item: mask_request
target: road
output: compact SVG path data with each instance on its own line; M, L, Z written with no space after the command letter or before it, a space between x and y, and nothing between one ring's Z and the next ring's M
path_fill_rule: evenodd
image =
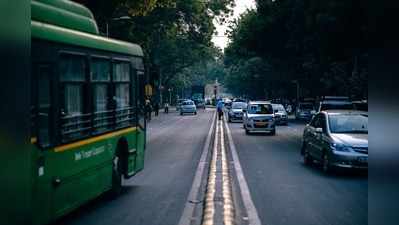
M259 135L246 135L241 124L229 124L237 151L249 188L260 218L263 225L365 225L368 221L368 185L367 174L356 172L340 171L331 175L323 174L318 166L307 167L303 164L299 153L302 140L304 123L290 122L288 126L277 126L277 136Z
M153 117L151 121L148 125L148 138L144 170L134 177L124 182L124 189L122 195L114 200L104 197L94 201L82 207L77 211L55 223L55 224L72 225L166 225L176 225L179 221L181 215L190 189L205 140L211 125L211 118L213 111L209 110L199 110L198 115L187 115L181 116L174 111L166 115L161 111L159 117Z
M229 123L229 125L240 163L259 217L263 225L367 225L367 208L368 185L367 174L359 173L340 172L330 175L324 175L317 166L307 167L303 165L299 152L304 124L291 121L288 126L278 126L276 136L262 135L246 135L240 123ZM177 225L184 209L194 178L206 137L211 125L211 121L214 110L209 109L199 112L197 116L181 116L174 112L167 114L160 113L160 117L155 117L148 125L149 132L144 170L136 176L124 182L125 187L121 196L113 200L106 197L100 198L82 207L73 213L55 223L65 225L114 225Z

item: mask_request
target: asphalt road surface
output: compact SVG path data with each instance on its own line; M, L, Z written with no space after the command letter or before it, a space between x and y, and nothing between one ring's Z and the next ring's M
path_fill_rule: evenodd
M366 173L343 171L326 176L317 166L307 167L302 163L300 154L301 138L304 124L291 121L288 126L277 126L277 136L261 135L246 135L241 123L229 123L230 128L245 178L248 184L250 193L261 221L263 225L367 225L368 182ZM182 214L194 177L208 131L210 127L214 110L199 110L198 116L190 115L181 116L173 110L168 115L161 112L159 117L154 117L148 126L148 138L144 170L134 177L124 182L124 189L122 195L115 199L104 197L95 200L85 205L69 215L59 220L54 224L73 225L177 225Z
M245 135L245 131L240 124L229 124L237 151L248 185L262 224L267 225L366 225L368 221L368 186L367 173L356 171L339 171L330 175L324 174L317 166L307 167L301 161L300 149L302 142L302 134L305 123L290 122L288 126L277 126L277 136L261 135Z
M181 116L173 110L170 114L159 113L159 117L153 117L148 126L148 136L144 170L137 175L128 180L124 181L124 189L122 195L113 200L106 197L100 198L80 208L73 213L58 221L54 224L74 225L175 225L179 222L188 194L190 190L206 137L210 128L213 110L198 110L198 115L187 115Z

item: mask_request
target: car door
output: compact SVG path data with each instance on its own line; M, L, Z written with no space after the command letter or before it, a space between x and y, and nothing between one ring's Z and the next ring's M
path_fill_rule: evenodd
M305 140L307 143L308 150L310 155L314 157L316 157L317 154L315 144L316 146L316 142L317 136L316 129L319 125L319 120L320 116L321 115L317 114L310 123L309 126L307 126L305 134Z
M322 113L321 112L318 116L317 125L316 123L317 128L321 128L323 132L320 133L316 132L315 133L313 141L314 152L314 156L318 159L322 159L324 147L325 140L326 138L326 119L324 114Z

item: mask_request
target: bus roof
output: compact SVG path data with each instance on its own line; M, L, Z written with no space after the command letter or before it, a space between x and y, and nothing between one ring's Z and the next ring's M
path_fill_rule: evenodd
M143 56L143 51L139 45L100 36L98 30L97 25L89 9L79 4L64 0L31 0L32 5L31 12L32 16L31 25L31 36L33 38L71 45L84 47L113 52L141 57Z
M95 20L89 9L79 4L64 0L51 1L47 0L31 0L31 19L35 21L41 22L58 26L81 31L98 35L99 31Z

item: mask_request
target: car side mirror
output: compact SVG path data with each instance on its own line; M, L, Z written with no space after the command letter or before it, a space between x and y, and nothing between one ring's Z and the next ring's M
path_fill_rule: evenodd
M247 110L245 109L241 110L244 112L242 113L246 113Z
M323 131L323 129L321 128L316 128L315 132L316 130L316 133L322 133Z
M278 110L274 110L274 113L278 113Z

